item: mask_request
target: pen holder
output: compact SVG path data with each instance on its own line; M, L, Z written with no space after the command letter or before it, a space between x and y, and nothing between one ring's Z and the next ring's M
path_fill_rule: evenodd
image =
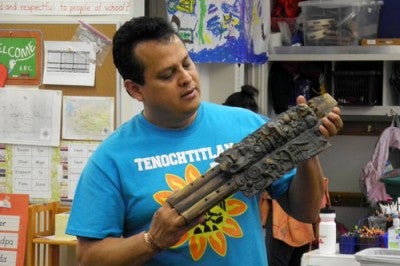
M339 238L339 250L340 254L352 254L356 253L357 249L358 236L348 235L341 235Z
M380 243L381 237L379 236L362 236L358 238L358 251L360 251L367 248L378 247L380 247Z

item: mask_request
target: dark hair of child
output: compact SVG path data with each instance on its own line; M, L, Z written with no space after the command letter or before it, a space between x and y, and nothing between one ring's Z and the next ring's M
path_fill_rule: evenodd
M232 94L227 98L223 104L223 105L240 107L248 109L253 111L254 112L258 113L259 109L256 99L259 93L258 89L250 85L243 85L240 92L236 92Z

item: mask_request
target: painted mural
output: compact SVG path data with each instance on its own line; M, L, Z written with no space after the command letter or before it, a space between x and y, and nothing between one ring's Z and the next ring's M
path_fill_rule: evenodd
M265 63L267 59L266 51L267 47L267 42L265 34L266 24L265 26L266 0L167 0L167 10L171 23L177 28L178 33L185 43L194 62L199 63Z

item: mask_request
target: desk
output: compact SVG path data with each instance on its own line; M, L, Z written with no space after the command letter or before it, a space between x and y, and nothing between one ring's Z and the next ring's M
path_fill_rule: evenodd
M336 254L327 255L323 254L320 254L318 249L303 254L301 261L301 266L360 266L360 263L355 259L354 254L340 254L337 248L337 250Z
M58 266L60 261L59 257L60 251L60 245L71 246L76 246L78 240L74 239L65 239L55 238L54 234L49 236L39 237L33 238L32 242L36 244L41 244L46 245L48 246L49 258L48 265L51 266Z

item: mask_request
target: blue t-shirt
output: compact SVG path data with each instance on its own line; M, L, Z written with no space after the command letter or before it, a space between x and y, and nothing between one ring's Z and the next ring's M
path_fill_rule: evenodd
M148 229L154 212L163 204L172 191L179 189L210 169L215 164L214 159L221 153L260 127L266 121L258 115L248 110L203 102L200 106L197 117L190 126L178 130L161 128L149 123L141 113L119 127L111 136L101 143L89 160L80 178L73 201L67 230L67 234L100 239L107 237L128 237ZM207 220L189 231L178 245L155 255L146 265L242 265L253 266L267 265L265 241L260 219L257 197L247 198L241 192L237 192L207 212Z

